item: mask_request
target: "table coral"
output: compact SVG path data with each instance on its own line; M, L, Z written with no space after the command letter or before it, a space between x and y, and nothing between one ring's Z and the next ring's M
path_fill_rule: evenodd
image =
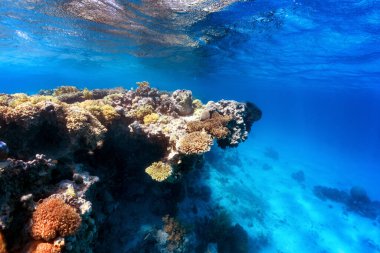
M212 139L210 135L205 132L200 131L196 131L187 134L182 137L179 141L178 145L178 149L181 153L188 154L201 154L206 152L210 150L212 143Z
M59 236L66 236L74 234L81 224L81 217L74 208L67 204L63 200L56 198L51 198L45 200L39 204L33 214L32 220L31 235L36 240L42 239L46 241L49 241Z
M165 181L167 179L172 175L173 171L171 166L162 162L155 162L146 168L145 172L153 179L159 182Z

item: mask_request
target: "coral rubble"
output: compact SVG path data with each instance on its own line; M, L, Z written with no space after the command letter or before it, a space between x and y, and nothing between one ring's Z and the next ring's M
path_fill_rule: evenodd
M177 202L181 197L181 180L188 171L202 164L202 154L210 150L214 140L223 148L236 146L247 139L252 123L261 118L261 111L253 104L225 100L203 104L192 96L191 90L178 90L171 93L153 88L146 82L139 82L137 90L126 90L122 88L110 89L81 90L71 86L60 87L54 90L41 91L39 95L13 94L0 94L0 252L102 252L102 243L95 240L97 236L107 235L112 219L112 214L121 202L137 204L142 199L140 206L150 211L153 216L163 216L168 213L173 214ZM166 233L166 252L190 252L184 245L189 242L187 230L174 218L165 215L163 230L159 233ZM150 248L148 237L143 236L139 245ZM104 238L104 245L111 239Z

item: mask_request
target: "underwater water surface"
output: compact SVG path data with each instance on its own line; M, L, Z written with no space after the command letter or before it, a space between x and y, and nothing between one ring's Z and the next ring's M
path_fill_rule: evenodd
M42 89L52 89L61 85L74 85L81 88L135 87L136 82L146 80L154 87L165 90L192 89L193 96L203 101L225 99L254 102L263 112L262 119L254 125L247 141L238 147L221 151L215 145L206 157L207 174L202 177L211 192L211 200L230 212L233 222L241 225L248 233L250 245L248 252L298 252L365 253L380 252L380 115L380 1L372 0L321 1L301 0L283 1L191 0L185 1L163 0L159 1L143 0L0 0L0 93L36 93ZM333 188L350 193L354 186L363 189L373 203L370 216L367 207L349 206L346 202L332 201L318 186ZM186 219L186 205L183 204L183 219Z

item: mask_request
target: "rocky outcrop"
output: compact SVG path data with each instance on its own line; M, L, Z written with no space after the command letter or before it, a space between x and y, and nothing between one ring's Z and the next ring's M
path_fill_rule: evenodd
M151 88L148 82L139 82L137 90L114 89L80 90L74 87L62 87L31 96L24 94L0 95L0 138L1 142L0 181L0 231L9 252L42 252L42 248L57 252L90 252L97 247L94 240L98 234L105 234L111 223L110 217L120 201L133 201L144 196L144 204L150 207L153 214L163 216L175 209L182 177L194 167L201 164L202 154L208 151L215 141L223 148L236 146L247 139L252 123L261 117L261 112L254 104L231 101L210 102L205 105L193 97L191 91L179 90L171 93ZM47 236L35 232L44 231L44 226L49 226L53 232ZM44 216L49 217L49 224L43 224L44 219L38 218ZM54 206L61 206L56 211L48 210ZM187 248L176 244L177 249ZM189 242L182 238L179 242ZM70 226L64 222L71 222Z

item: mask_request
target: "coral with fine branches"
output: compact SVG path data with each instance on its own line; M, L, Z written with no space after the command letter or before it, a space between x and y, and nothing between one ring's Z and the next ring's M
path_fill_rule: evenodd
M171 176L173 172L172 167L168 164L161 162L155 162L146 168L145 172L153 179L159 182L165 181L167 179Z
M178 148L178 151L184 154L202 154L210 150L211 146L213 142L212 137L207 133L203 131L194 131L196 132L192 132L185 135L179 140L177 150Z
M63 237L74 234L77 231L81 224L81 217L74 208L67 204L63 200L56 198L49 198L51 199L46 199L41 203L37 207L33 214L32 218L31 235L35 240L41 240L49 241L54 239L61 235Z
M187 124L187 128L189 132L201 131L204 130L208 133L212 135L214 137L218 139L221 139L225 137L229 134L229 131L227 127L226 127L229 122L232 118L229 116L223 116L216 112L211 113L211 117L202 121L194 121L190 122Z

